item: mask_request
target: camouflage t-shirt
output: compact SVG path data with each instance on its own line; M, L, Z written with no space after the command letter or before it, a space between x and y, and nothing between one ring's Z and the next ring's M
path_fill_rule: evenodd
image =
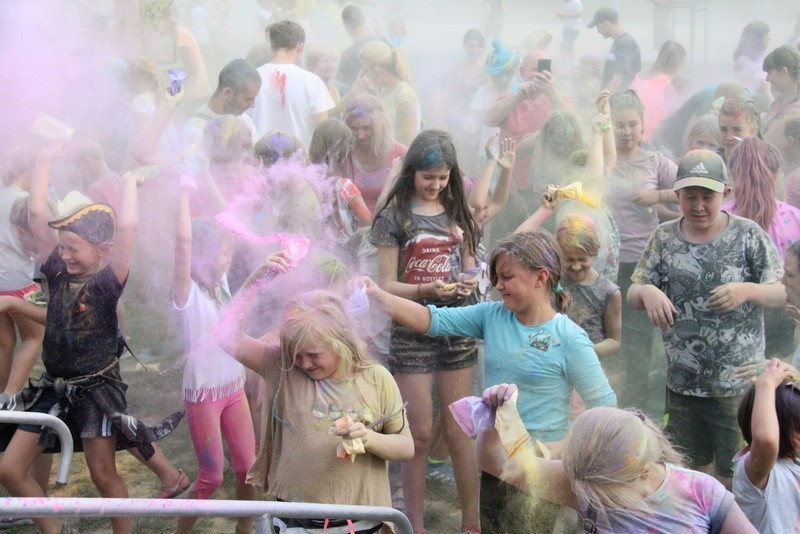
M676 393L698 397L727 397L742 394L749 383L735 377L734 369L749 360L763 358L765 345L763 313L761 308L748 301L729 313L717 314L708 305L711 289L732 282L749 282L763 284L779 282L783 275L781 259L771 239L757 224L747 219L729 214L730 220L724 232L709 242L697 244L686 241L680 230L680 219L662 224L653 233L632 277L634 283L655 285L665 293L678 311L673 326L662 330L667 360L667 387Z

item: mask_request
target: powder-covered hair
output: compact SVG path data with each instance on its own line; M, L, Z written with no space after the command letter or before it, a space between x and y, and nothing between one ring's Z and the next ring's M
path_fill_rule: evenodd
M340 357L338 370L342 376L349 377L378 363L369 356L364 343L353 327L351 318L347 315L343 300L332 291L318 290L301 294L288 302L285 310L284 319L280 329L281 365L282 370L289 370L294 366L297 355L305 349L313 347L328 347Z
M32 173L37 159L37 152L31 145L18 145L9 149L4 153L0 162L0 175L3 185L11 185L17 177L27 174Z
M400 173L395 184L388 195L384 209L395 209L399 212L400 220L411 221L411 206L415 193L415 180L416 172L442 168L450 169L448 184L444 190L439 193L439 199L444 207L450 223L463 231L463 240L464 252L469 255L474 255L478 248L479 231L468 206L463 181L463 177L457 160L456 149L450 136L446 131L432 129L420 132L412 142L404 159ZM405 229L412 234L415 229L409 226Z
M711 135L715 140L717 147L721 146L721 142L719 124L719 119L714 113L708 113L694 119L688 126L685 145L687 151L693 140L705 134Z
M646 474L646 469L657 463L682 464L682 459L656 424L640 412L624 410L612 407L596 407L583 412L574 422L564 442L563 465L579 502L587 504L596 510L612 510L646 514L650 508L642 494L641 477Z
M760 136L761 117L761 113L757 103L753 100L740 97L726 98L719 110L719 116L729 116L737 119L744 116L750 126L754 127L756 131L756 135Z
M556 294L555 290L560 281L563 263L561 250L557 241L554 236L545 230L538 229L534 231L512 234L501 241L492 252L489 260L490 278L493 285L497 285L498 276L496 268L497 261L501 256L516 260L530 273L544 268L550 273L547 282L550 291L554 296L556 309L561 312L566 312L571 301L570 293L563 289Z
M557 240L562 250L567 247L582 250L590 257L597 257L600 247L600 241L596 226L594 222L590 217L583 215L568 215L559 225L556 234Z
M338 56L338 52L336 48L329 43L317 43L307 48L305 56L305 63L306 69L312 72L316 72L316 63L326 57L333 57L335 60Z
M402 49L395 48L383 41L376 40L366 44L360 49L359 54L362 64L366 67L378 67L383 69L392 74L400 80L407 82L411 82L411 78L410 71L407 59Z
M320 165L326 165L329 175L343 177L350 176L352 171L351 154L353 143L353 135L349 127L339 119L330 118L319 124L314 131L309 148L309 163Z
M674 41L668 40L661 47L655 62L651 68L651 72L667 74L673 76L680 70L685 60L687 53L686 49L679 43Z
M612 116L621 111L629 109L632 109L638 112L640 118L643 118L644 112L644 106L637 92L632 89L627 89L627 90L615 93L610 97L609 102L611 113Z
M276 130L270 130L263 135L256 143L253 148L253 152L258 159L260 164L265 167L269 167L281 160L296 157L304 161L306 160L305 149L301 141L295 136L287 132Z
M535 179L542 180L564 176L569 165L569 157L576 151L583 149L585 145L579 122L574 113L564 109L558 109L553 111L537 133L534 142L534 147L532 159L532 171Z
M770 144L755 137L748 137L743 139L731 154L728 164L731 180L735 193L735 206L740 215L754 221L763 229L768 232L773 224L777 208L775 197L775 185L782 158L780 151Z
M800 452L793 441L800 436L800 392L798 386L785 381L775 390L775 410L778 418L779 438L778 458L788 459L799 465ZM737 419L743 436L747 444L751 445L753 440L752 429L752 414L756 391L754 383L743 397L738 410ZM790 248L791 253L800 260L800 247L796 241Z
M209 120L204 129L201 140L201 146L203 151L212 163L222 163L236 161L250 154L252 147L252 134L245 124L237 116L229 115L220 115Z
M390 117L383 107L379 99L373 95L364 93L350 100L345 109L344 121L350 128L355 120L359 118L369 118L372 125L372 151L378 160L385 161L390 151L396 142Z

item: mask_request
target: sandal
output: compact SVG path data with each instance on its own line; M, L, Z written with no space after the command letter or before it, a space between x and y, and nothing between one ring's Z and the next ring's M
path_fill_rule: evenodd
M455 478L451 465L446 461L437 461L435 462L428 460L427 473L427 480L434 481L446 485L455 486Z
M191 488L191 483L188 477L183 470L179 469L179 476L174 486L164 488L163 483L160 490L160 491L156 498L161 499L169 499L178 498Z

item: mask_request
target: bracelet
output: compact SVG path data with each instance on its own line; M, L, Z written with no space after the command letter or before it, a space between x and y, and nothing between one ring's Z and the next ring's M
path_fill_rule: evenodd
M663 191L662 190L658 190L658 202L661 203L663 202L663 198L662 195Z
M418 284L417 287L417 299L420 300L421 300L422 296L421 295L421 285L423 284Z

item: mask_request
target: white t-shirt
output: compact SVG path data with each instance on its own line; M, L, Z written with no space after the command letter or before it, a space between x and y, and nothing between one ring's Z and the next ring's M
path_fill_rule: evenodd
M204 104L188 118L184 124L183 131L183 146L185 147L199 142L206 126L211 119L222 116L211 109L208 104ZM247 127L251 134L252 141L255 145L259 138L257 129L250 116L246 114L241 114L236 117Z
M800 532L800 477L800 466L788 459L778 459L770 474L766 487L762 490L754 486L745 472L744 462L750 453L747 449L734 458L735 468L733 478L733 490L736 500L747 517L760 534L773 534L793 532Z
M257 69L263 82L255 103L255 107L249 112L260 135L264 135L268 130L279 130L291 133L298 137L307 149L309 145L315 126L313 115L330 110L335 105L323 81L317 75L292 64L279 64L268 63Z
M33 282L34 262L25 252L19 240L16 230L10 223L10 216L13 205L17 199L27 197L28 193L21 189L13 186L0 186L0 291L13 291L29 287Z
M480 87L475 94L470 104L470 111L478 115L478 120L481 125L480 130L480 137L481 141L479 150L479 154L483 157L484 153L483 143L493 134L497 127L486 126L479 116L482 113L498 100L501 96L506 95L508 91L504 89L499 89L491 82Z
M190 292L185 305L181 309L173 301L173 307L177 310L182 329L185 352L185 363L182 388L184 400L190 402L200 402L209 398L213 401L236 393L244 387L245 370L241 363L226 353L218 344L214 337L214 326L220 318L220 306L207 292L203 290L192 279ZM226 276L220 280L220 298L224 294L229 294Z
M561 4L560 10L572 14L576 14L582 12L582 4L580 0L570 0ZM580 30L583 25L581 16L574 18L566 18L562 19L564 29Z

